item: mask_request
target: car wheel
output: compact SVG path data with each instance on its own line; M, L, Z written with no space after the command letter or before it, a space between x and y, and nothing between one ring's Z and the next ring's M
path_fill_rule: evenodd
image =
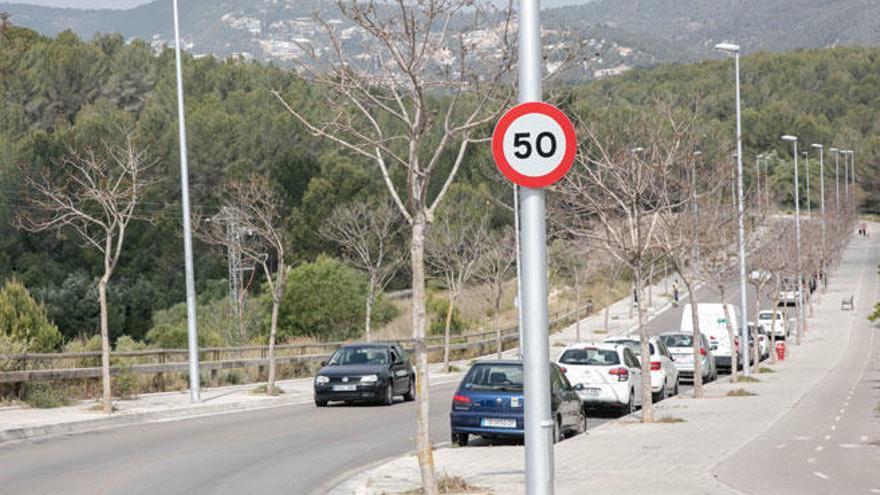
M456 433L452 433L451 438L452 444L459 447L464 447L468 446L469 440L469 434L465 433L460 434Z
M657 403L665 399L667 395L666 391L667 387L666 382L664 381L659 392L656 393L652 395L653 403Z
M635 393L634 390L631 390L629 400L628 402L621 411L621 416L625 416L631 414L633 414L636 410L635 401L634 397Z
M326 407L328 403L328 401L327 400L323 400L315 399L315 403L316 407Z
M676 380L672 395L675 396L679 395L679 390L680 380Z
M394 384L390 383L386 386L383 399L381 400L381 404L388 406L392 405L394 396L393 391L393 385Z
M411 378L409 382L409 387L407 392L403 395L404 400L408 402L416 400L415 399L415 380Z
M558 443L564 439L563 432L560 419L557 417L554 423L553 430L553 444Z
M575 431L576 434L582 434L586 432L588 428L587 416L583 408L580 412L577 425Z

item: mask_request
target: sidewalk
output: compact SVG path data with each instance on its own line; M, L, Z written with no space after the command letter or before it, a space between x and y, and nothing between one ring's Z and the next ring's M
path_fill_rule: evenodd
M555 485L557 494L603 493L636 494L730 494L739 493L715 479L712 470L726 458L760 435L797 406L799 402L843 356L855 323L866 316L878 293L876 250L850 247L832 280L834 284L816 306L816 317L810 321L810 332L801 346L794 346L792 358L773 366L775 372L758 374L759 383L732 383L714 382L706 387L706 398L700 400L679 396L655 405L655 417L683 422L644 425L629 419L609 422L555 446ZM521 446L441 448L434 453L438 473L463 477L471 484L499 494L511 495L524 493L523 450ZM339 484L331 494L395 494L418 487L420 478L415 457L406 456L373 468ZM856 311L841 313L839 304L843 295L856 294ZM737 388L756 395L732 397L726 395Z
M94 400L81 401L72 406L50 409L37 409L24 406L0 407L0 443L63 434L70 434L128 425L250 410L312 403L312 377L276 382L284 392L281 396L271 397L251 393L260 383L201 389L201 403L192 404L189 399L188 390L147 394L143 394L132 400L115 400L114 405L117 410L109 416L101 412L98 402ZM609 328L611 334L629 332L637 322L629 316L631 301L627 298L614 303L610 308ZM581 320L581 336L583 340L601 340L606 335L597 332L604 326L604 308L598 313ZM443 373L442 363L432 363L429 367L429 381L433 385L459 381L462 372ZM553 356L561 347L576 340L576 323L551 336L550 352ZM653 287L653 306L647 309L649 318L669 308L668 298L663 296L664 284L662 280ZM466 370L473 358L449 363L459 370ZM516 359L519 350L515 348L504 352L504 358ZM671 286L672 276L665 282ZM487 358L496 357L493 352Z

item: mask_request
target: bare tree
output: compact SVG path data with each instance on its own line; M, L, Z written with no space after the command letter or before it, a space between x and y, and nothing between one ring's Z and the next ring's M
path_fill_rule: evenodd
M298 68L301 74L321 88L318 101L288 102L277 90L274 94L293 117L314 135L327 139L354 154L376 164L393 199L410 228L410 258L412 274L412 323L416 363L416 381L418 390L416 448L425 495L436 495L437 488L429 429L425 297L425 236L436 211L464 161L471 143L488 139L489 126L511 102L512 90L505 83L513 65L511 6L499 12L487 0L447 0L426 2L422 0L335 0L342 16L366 37L371 63L364 64L344 51L342 38L332 23L320 20L330 40L329 53L309 52ZM494 37L491 52L481 48L483 37L474 34L483 33ZM306 112L306 108L315 103L322 105L320 111Z
M484 252L474 274L475 278L489 287L489 292L493 308L493 317L496 334L496 350L499 360L503 352L502 331L500 317L502 300L504 289L504 284L515 262L515 244L513 227L506 227L498 232L494 232L487 236Z
M575 326L577 343L581 341L581 296L582 282L588 275L588 270L592 267L588 261L587 256L588 244L583 238L571 241L567 241L559 238L550 247L551 264L556 266L554 271L570 280L574 284L576 322Z
M668 200L669 176L682 151L683 135L676 121L668 115L660 118L623 114L618 122L623 128L604 129L601 134L594 127L584 126L585 143L576 165L557 189L559 193L558 207L560 220L559 228L593 243L633 271L635 294L641 293L644 278L644 270L654 262L657 254L656 231L661 214L671 206ZM647 423L653 422L652 390L650 380L645 378L641 387L642 405L642 420ZM649 357L648 336L644 318L644 305L638 305L637 314L642 356ZM641 359L642 376L650 378L650 359Z
M387 201L379 202L357 201L351 204L338 207L324 223L319 232L325 238L338 244L342 250L347 264L367 274L368 283L367 288L365 324L365 339L372 342L372 316L374 303L377 296L399 272L406 262L406 254L399 242L403 220L396 206Z
M112 413L110 370L110 346L108 320L107 287L122 253L127 227L133 219L141 218L135 213L146 191L155 181L146 174L155 163L145 148L136 145L132 133L126 133L121 144L104 144L99 151L89 148L78 151L71 147L58 170L51 170L47 168L36 174L22 169L24 180L34 194L30 200L31 208L19 210L18 224L30 232L54 231L74 231L87 246L103 254L103 272L98 281L100 314L102 385L102 406L105 413Z
M289 269L285 262L287 240L282 224L281 202L266 178L254 174L245 181L233 181L224 188L222 214L234 217L236 225L247 234L241 239L240 248L242 256L257 264L262 270L269 290L272 303L268 349L268 369L267 394L276 395L278 391L275 386L276 371L275 350L277 335L279 309L285 291ZM196 232L199 237L210 243L227 246L229 241L226 231L225 222L198 219Z
M738 351L739 341L736 330L733 326L727 300L727 284L731 282L736 272L736 266L737 254L733 249L734 236L729 224L716 229L715 234L721 239L728 241L725 246L711 253L706 253L702 256L698 266L699 276L718 295L719 301L722 306L731 349L731 382L738 382L739 355ZM747 318L747 310L743 309L741 318ZM749 345L745 343L741 345Z
M465 285L474 275L487 243L488 234L487 217L475 219L460 217L453 208L442 208L426 241L427 263L431 271L443 280L447 291L447 308L444 327L444 350L443 367L445 372L449 372L450 330L455 305Z

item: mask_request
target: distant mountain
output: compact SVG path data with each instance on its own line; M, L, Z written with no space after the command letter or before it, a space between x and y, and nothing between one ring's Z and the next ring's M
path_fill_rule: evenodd
M621 73L632 67L699 60L717 56L712 48L717 41L739 42L747 52L763 50L775 51L843 45L876 45L880 40L880 0L544 0L544 26L558 35L581 41L588 55L579 78L600 77ZM339 18L335 5L327 0L188 0L180 3L181 25L185 46L195 54L210 54L222 57L233 55L286 65L301 53L303 44L321 45L321 28L314 22L313 13L318 12L326 19ZM68 28L86 38L100 32L118 32L128 39L139 38L152 42L157 49L171 40L172 26L169 0L161 0L129 10L90 10L54 8L20 4L0 4L0 10L11 13L13 22L51 36ZM357 33L353 33L353 47L357 46Z

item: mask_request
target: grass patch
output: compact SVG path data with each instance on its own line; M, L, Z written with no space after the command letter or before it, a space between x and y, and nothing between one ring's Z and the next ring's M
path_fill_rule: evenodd
M741 388L729 391L726 395L729 397L741 397L756 396L757 394Z
M608 329L597 329L592 333L599 334L606 334L608 333Z
M103 412L103 406L100 401L96 404L95 404L88 408L89 411L99 412ZM111 412L116 412L119 410L115 405L111 405Z
M258 395L267 395L268 386L267 384L263 384L251 390L251 394ZM273 395L279 395L284 394L284 390L279 387L275 386Z
M686 422L686 420L682 418L673 416L664 416L654 421L657 423L669 424L682 423Z
M41 382L35 382L28 385L26 395L24 401L30 406L34 408L57 408L71 405L73 402L70 389L65 383Z
M558 341L557 341L553 343L553 347L566 347L566 344L562 342Z
M775 373L776 371L773 369L769 367L760 367L758 371L758 373L763 374Z
M449 365L449 369L448 367L450 373L458 373L462 371L458 366L453 365Z
M439 494L465 494L482 495L492 493L489 490L471 485L461 477L444 474L438 481ZM398 493L401 495L420 495L424 494L424 490L420 488L419 488Z
M740 382L751 383L756 383L760 382L760 380L752 376L744 376L742 375L738 377L738 381Z

